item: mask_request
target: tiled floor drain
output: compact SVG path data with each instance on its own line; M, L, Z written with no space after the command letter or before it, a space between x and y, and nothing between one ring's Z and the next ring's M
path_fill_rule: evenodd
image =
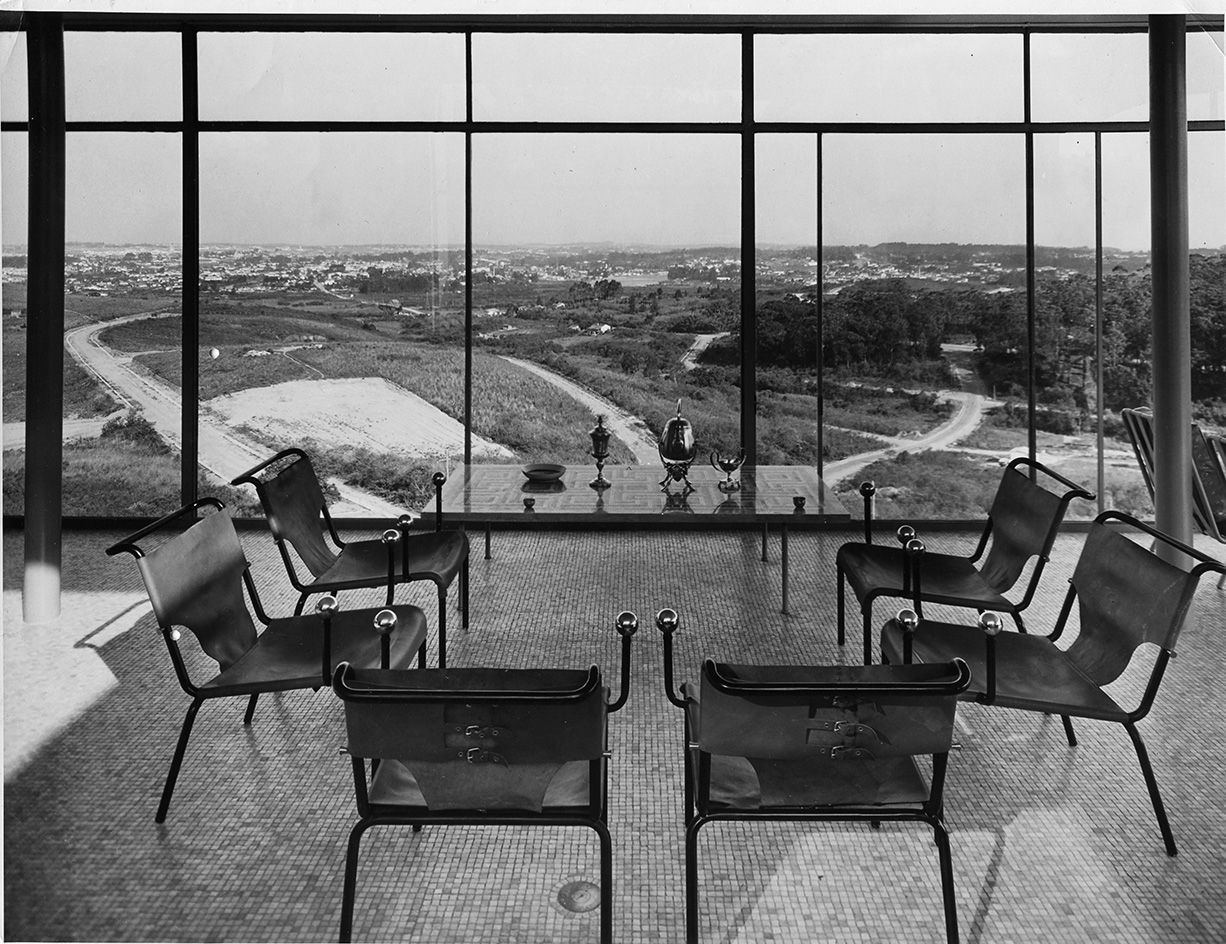
M600 906L600 891L599 886L589 881L580 880L566 883L557 893L557 900L562 907L569 911L577 913L591 912Z

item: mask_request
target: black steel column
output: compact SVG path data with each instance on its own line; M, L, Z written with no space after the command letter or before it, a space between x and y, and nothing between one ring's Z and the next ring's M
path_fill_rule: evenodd
M23 619L25 623L45 623L59 618L61 582L65 249L65 117L63 22L58 14L37 13L28 16L29 167L28 188L28 282L26 364L26 415Z
M1026 369L1027 373L1028 432L1028 457L1033 460L1037 455L1036 413L1037 409L1036 368L1036 278L1034 202L1034 133L1028 130L1025 135L1025 205L1026 261L1027 337ZM1023 119L1028 124L1031 120L1031 74L1030 33L1023 34ZM1036 477L1033 467L1030 471L1031 478Z
M182 290L181 318L182 322L181 441L181 497L184 505L195 501L198 481L199 451L198 423L200 322L199 315L200 257L199 234L199 158L197 33L186 29L182 35L183 129L181 144L182 152Z
M1188 233L1189 225L1185 59L1185 17L1181 15L1149 16L1151 245L1152 275L1153 383L1156 527L1184 542L1191 542L1191 360Z
M471 125L473 117L472 33L465 33L466 75L466 121L470 127L465 133L465 360L464 387L464 465L471 465L472 443L472 377L473 365L472 266L473 254L472 231L472 136Z
M1104 397L1104 380L1105 374L1103 360L1104 349L1103 298L1103 228L1102 205L1102 132L1094 132L1095 171L1095 345L1096 433L1096 471L1098 512L1106 510L1105 460L1104 456L1105 440L1104 418L1105 414Z
M757 463L756 420L756 296L755 139L753 129L754 68L753 33L742 33L742 52L741 215L741 361L740 369L741 391L741 443L748 465Z
M816 363L817 395L817 439L818 455L816 464L818 476L822 477L824 466L824 303L823 236L824 217L823 212L824 177L823 135L819 132L816 137L816 237L815 258L817 263L816 284L816 324L817 338Z

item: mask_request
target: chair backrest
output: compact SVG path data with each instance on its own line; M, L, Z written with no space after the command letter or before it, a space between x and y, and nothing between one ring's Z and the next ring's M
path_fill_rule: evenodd
M1106 685L1118 678L1127 667L1135 650L1145 642L1173 652L1203 569L1199 566L1189 570L1173 565L1104 523L1106 516L1124 517L1110 512L1099 516L1090 529L1070 583L1070 594L1076 595L1079 617L1079 634L1067 652L1068 658L1097 685ZM1152 536L1156 534L1152 529L1143 529Z
M159 624L164 628L182 626L195 634L203 651L218 662L223 670L238 660L256 642L256 628L244 602L243 577L248 565L228 512L218 511L199 520L186 531L167 541L138 559L137 563Z
M1015 585L1031 557L1047 558L1069 503L1070 496L1056 494L1033 481L1021 468L1022 463L1015 460L1005 469L989 512L992 544L980 567L982 577L997 593L1004 593ZM1046 470L1036 462L1035 467Z
M1194 424L1191 433L1193 473L1194 479L1194 514L1198 519L1197 523L1202 532L1220 542L1226 542L1223 530L1226 526L1226 467L1222 466L1212 441L1199 426Z
M1124 425L1131 441L1136 458L1152 502L1154 498L1154 455L1152 417L1148 412L1136 409L1123 409L1121 415Z
M434 670L357 670L342 664L334 675L334 688L345 704L349 753L355 757L397 760L410 770L429 809L514 809L540 811L551 781L563 765L576 761L599 762L606 748L607 698L596 666L587 671L472 668Z
M320 577L335 561L337 554L329 548L323 537L321 514L325 506L324 496L317 477L309 458L301 454L297 458L266 479L257 480L257 491L271 531L277 541L287 541L314 577Z
M943 755L950 749L957 694L968 686L971 674L964 663L894 666L760 666L720 664L707 659L703 666L698 718L691 735L704 753L746 759L757 776L757 791L764 806L793 806L812 783L824 780L863 785L863 791L851 790L867 802L877 780L876 765L919 754ZM933 797L939 799L944 767L932 783Z

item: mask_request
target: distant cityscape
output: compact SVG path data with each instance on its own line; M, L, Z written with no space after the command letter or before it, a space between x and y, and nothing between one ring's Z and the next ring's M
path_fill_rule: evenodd
M261 246L209 245L201 248L201 288L204 293L253 294L318 290L344 298L372 291L372 273L389 284L419 285L423 293L463 290L464 262L462 250L395 246ZM723 247L689 249L625 248L604 245L531 248L481 248L474 250L474 283L568 283L612 279L628 287L671 281L727 283L740 281L739 249ZM889 243L876 246L825 247L821 284L828 295L858 282L896 278L1001 293L1025 287L1024 247ZM71 294L106 296L139 293L178 294L181 290L181 257L177 246L68 244L66 258L66 291ZM811 247L759 247L756 277L760 284L803 290L814 286L817 263ZM1094 273L1093 248L1039 248L1037 272L1047 279ZM1106 250L1105 269L1137 270L1148 263L1148 253ZM13 250L4 257L3 280L6 284L26 281L26 257Z

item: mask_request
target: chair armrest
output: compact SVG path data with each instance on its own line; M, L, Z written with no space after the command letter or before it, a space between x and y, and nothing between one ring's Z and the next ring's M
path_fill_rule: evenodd
M996 695L996 638L1000 633L1003 627L1003 621L998 614L990 611L981 614L978 623L985 635L986 672L984 704L994 704Z
M612 713L617 711L625 705L630 691L630 658L632 639L638 628L637 616L631 611L623 611L617 618L615 627L621 638L621 676L619 697L609 705L608 712Z
M195 512L206 505L220 511L226 506L219 499L210 496L202 498L171 513L157 520L106 549L105 553L109 556L114 556L120 553L129 553L138 559L144 557L144 552L135 542L159 530L170 523Z
M442 489L448 479L443 472L436 472L432 477L432 482L435 489L435 531L442 531Z
M876 491L875 483L871 481L864 481L859 487L859 492L863 499L864 511L863 517L866 544L872 544L872 529L874 498Z
M674 685L673 674L673 661L672 638L679 625L679 617L675 610L668 607L659 611L656 617L656 624L663 637L663 663L665 693L669 701L674 705L684 709L687 704L686 699L677 695Z

